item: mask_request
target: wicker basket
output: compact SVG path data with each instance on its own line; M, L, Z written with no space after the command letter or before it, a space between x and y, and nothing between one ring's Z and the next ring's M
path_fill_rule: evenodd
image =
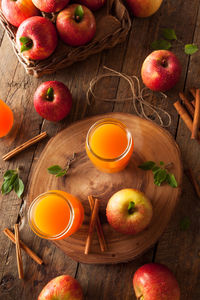
M18 50L16 46L15 38L16 32L16 28L9 23L5 18L1 10L0 11L0 21L2 25L5 29L12 44L19 61L22 63L27 73L38 77L42 76L43 74L52 73L59 69L64 68L71 65L75 62L80 61L85 59L89 56L96 53L100 52L105 49L114 47L117 44L125 40L126 37L131 25L129 15L124 5L118 0L107 0L107 5L96 13L95 14L97 26L96 34L93 40L89 44L79 47L72 47L65 45L59 38L59 42L55 52L48 58L44 60L40 61L27 60Z

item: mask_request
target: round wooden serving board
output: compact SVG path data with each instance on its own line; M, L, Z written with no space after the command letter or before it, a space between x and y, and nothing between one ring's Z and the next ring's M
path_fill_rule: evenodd
M123 262L132 260L149 248L156 242L163 232L167 225L176 206L180 194L182 177L182 167L179 148L170 134L152 122L145 120L133 115L121 113L109 113L111 114L100 115L77 122L66 128L50 140L43 151L32 175L29 198L29 205L35 197L44 192L49 190L56 189L66 191L78 197L84 206L85 216L83 224L79 231L70 237L63 240L57 241L54 243L69 256L77 261L85 263L93 263L98 264ZM121 172L113 174L108 174L98 171L92 164L88 158L85 151L85 140L87 132L91 125L98 120L106 117L112 117L120 120L127 125L132 133L134 141L134 151L130 162L126 169ZM142 232L136 235L122 235L112 229L107 223L105 211L108 200L114 193L123 188L135 188L143 191L152 202L153 206L153 218L149 227ZM90 218L90 210L87 198L91 194L98 197L101 201L100 212L100 217L108 247L108 251L101 253L96 233L94 236L91 251L88 256L84 254L85 241L87 236ZM167 164L173 162L172 172L175 174L179 187L173 188L166 184L160 187L154 186L152 172L139 169L138 165L149 160L157 162L163 161ZM57 164L65 167L68 158L72 156L73 152L77 153L76 159L72 164L67 176L61 178L57 178L47 172L47 167Z

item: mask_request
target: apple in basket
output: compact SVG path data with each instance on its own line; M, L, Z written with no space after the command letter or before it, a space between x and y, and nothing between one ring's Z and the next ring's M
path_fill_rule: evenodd
M61 120L68 115L71 109L72 103L72 97L70 92L66 85L65 86L62 82L56 81L48 81L44 82L39 86L35 92L34 97L34 106L38 114L44 118L50 121L56 122Z
M180 289L177 281L175 277L171 271L165 266L160 264L154 263L150 263L144 265L138 269L135 273L133 277L133 285L134 289L137 299L146 300L180 300Z
M69 0L61 0L57 1L53 0L32 0L35 6L41 11L48 13L57 12L61 10L65 7L66 7L69 2Z
M78 0L77 2L82 4L86 6L90 9L94 11L98 10L99 9L105 4L106 0Z
M89 42L94 37L96 30L96 23L95 18L92 12L86 7L82 5L76 4L72 4L60 12L57 17L56 26L59 33L61 39L67 44L71 46L80 46L85 44Z
M145 60L142 66L141 73L142 79L144 84L150 89L154 91L165 91L171 89L178 81L180 77L181 73L181 65L177 57L171 51L165 50L156 50L151 53Z
M107 206L106 211L107 219L110 225L117 231L124 234L136 234L140 232L146 228L149 224L152 218L153 211L151 202L143 193L135 189L122 189L114 194L109 200Z
M127 4L134 16L139 17L148 17L155 13L159 8L160 7L163 0L126 0Z
M16 37L16 41L18 49L27 59L38 60L42 60L50 56L54 51L57 45L58 40L57 35L56 28L50 20L40 16L34 16L24 21L19 27L17 31Z
M1 3L1 8L4 15L8 21L10 23L14 26L18 27L23 21L30 17L34 16L39 15L40 12L39 11L34 5L32 2L32 0L2 0Z
M72 277L68 275L62 275L57 277L56 277L49 282L43 289L38 297L38 300L57 300L55 299L64 300L83 300L83 294L82 289L78 281Z

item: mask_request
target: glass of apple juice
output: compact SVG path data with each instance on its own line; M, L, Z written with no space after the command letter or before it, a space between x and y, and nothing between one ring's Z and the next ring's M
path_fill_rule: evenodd
M34 199L29 208L28 213L28 218L29 224L34 233L43 238L51 240L58 240L63 239L75 233L79 229L82 224L84 216L84 210L82 205L79 199L72 195L66 192L58 190L51 190L40 195L35 199Z

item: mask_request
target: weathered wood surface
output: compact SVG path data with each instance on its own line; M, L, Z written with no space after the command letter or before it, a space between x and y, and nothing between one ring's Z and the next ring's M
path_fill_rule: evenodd
M6 35L0 27L0 97L9 104L14 112L15 125L9 136L0 140L0 156L42 131L46 129L51 137L74 121L82 119L87 116L114 111L134 113L131 103L118 104L98 102L91 106L87 106L85 94L90 80L95 76L104 72L101 66L105 65L128 74L140 76L141 65L146 55L150 53L150 43L160 36L160 29L164 27L174 28L182 43L177 43L173 50L181 60L183 70L181 79L177 86L167 93L169 98L164 106L172 116L172 124L169 129L174 136L181 149L184 166L191 166L198 179L200 174L200 149L198 144L190 139L190 134L184 124L178 117L172 104L178 97L178 91L183 90L187 91L192 86L200 86L199 73L200 51L191 57L184 55L183 47L185 43L196 43L200 46L200 35L199 28L200 16L199 9L200 5L199 0L164 0L162 7L155 15L147 19L133 19L131 30L126 42L112 49L91 57L85 61L51 75L38 79L26 75L24 69L18 62ZM199 287L200 273L199 269L200 261L200 232L200 203L188 179L184 176L181 200L170 223L157 244L145 254L131 263L114 265L93 265L77 264L51 243L37 237L30 231L26 218L20 228L20 234L23 240L38 254L45 260L45 266L39 266L23 253L25 279L21 282L18 278L14 245L0 232L0 298L5 300L16 299L28 300L36 299L44 284L57 275L66 273L76 277L83 287L85 298L89 300L126 300L135 299L132 287L132 277L135 270L144 263L154 261L163 263L170 267L175 274L180 284L182 300L200 299L200 291ZM37 86L42 82L51 79L61 80L69 86L73 94L74 102L72 111L67 119L57 124L53 124L42 120L35 111L32 102L32 96ZM23 205L26 201L29 190L30 177L35 165L46 142L44 141L39 144L20 154L9 162L0 161L0 173L2 174L9 168L23 167L22 177L26 185L23 201L19 200L14 193L0 198L0 231L5 227L12 227L26 210ZM122 80L114 79L106 79L102 84L100 91L102 96L124 98L129 94ZM180 229L180 221L186 217L190 220L190 227L184 231Z

